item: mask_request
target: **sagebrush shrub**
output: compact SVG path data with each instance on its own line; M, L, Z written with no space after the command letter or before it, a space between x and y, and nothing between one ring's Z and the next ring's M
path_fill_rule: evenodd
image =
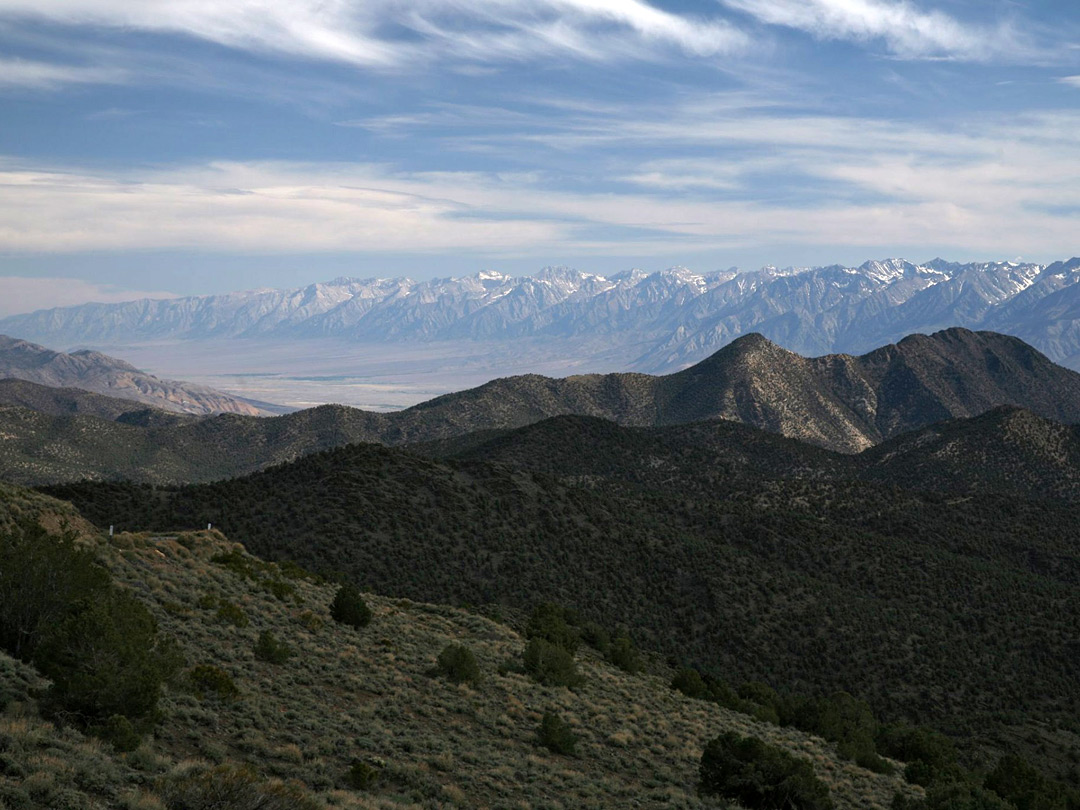
M212 665L198 665L192 669L188 675L188 679L196 695L201 699L212 696L222 699L231 699L239 696L239 690L229 674L220 668Z
M216 613L216 619L223 624L229 624L241 628L247 627L250 623L248 617L242 608L232 602L222 601Z
M292 646L278 640L274 633L268 630L264 630L259 635L254 648L254 653L257 659L268 663L280 665L286 663L293 654Z
M158 788L158 795L168 810L281 810L321 810L321 806L301 786L265 780L249 767L225 764L207 769L197 768L160 781Z

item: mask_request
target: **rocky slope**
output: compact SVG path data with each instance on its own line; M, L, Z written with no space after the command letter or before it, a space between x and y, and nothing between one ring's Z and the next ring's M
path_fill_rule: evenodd
M140 371L126 362L97 352L85 350L67 354L22 340L0 335L0 379L17 379L57 388L75 388L128 400L172 412L194 414L235 413L254 416L270 412L257 405L204 386L162 379Z

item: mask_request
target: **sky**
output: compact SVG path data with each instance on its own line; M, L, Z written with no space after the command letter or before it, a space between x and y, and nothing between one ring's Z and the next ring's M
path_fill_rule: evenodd
M598 273L683 265L699 270L861 262L869 258L1054 261L1080 252L1080 2L1073 0L218 0L0 0L0 315L55 305L299 285L344 275L430 278L493 269L520 275L559 263Z

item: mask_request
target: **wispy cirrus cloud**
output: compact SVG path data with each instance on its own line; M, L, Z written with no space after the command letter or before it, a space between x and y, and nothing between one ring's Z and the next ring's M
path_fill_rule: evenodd
M1065 84L1080 88L1080 75L1075 75L1073 76L1067 76L1059 78L1059 82Z
M217 162L151 170L101 171L0 161L0 250L30 253L179 248L248 253L463 254L496 258L543 254L676 255L737 247L770 250L773 245L942 246L971 254L1050 255L1074 251L1075 215L1080 209L1080 158L1074 136L1080 117L1072 113L1013 116L983 121L975 132L884 120L783 114L730 120L695 107L674 113L664 122L642 121L642 109L627 109L623 118L566 125L587 127L587 139L566 131L582 162L572 186L541 171L404 171L378 163ZM637 161L634 157L675 136L698 157Z
M63 64L25 59L0 57L0 87L19 87L37 89L53 89L64 85L79 84L121 83L128 79L128 73L120 68Z
M820 38L868 42L880 39L895 56L906 58L946 58L979 61L1006 56L1027 58L1030 47L1018 32L1004 23L991 28L965 23L941 11L925 10L906 0L720 0L729 7L747 13L767 24L784 26L801 30Z
M651 58L666 48L701 58L733 52L749 45L749 37L720 16L697 17L666 11L641 0L415 0L406 4L395 0L247 0L215 3L204 0L71 0L0 0L0 18L45 21L68 25L86 25L186 35L232 48L340 62L362 67L406 70L446 59L483 63L541 58L556 53L584 59Z

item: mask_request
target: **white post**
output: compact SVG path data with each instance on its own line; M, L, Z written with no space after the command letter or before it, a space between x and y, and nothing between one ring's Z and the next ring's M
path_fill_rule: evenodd
M206 531L210 531L212 527L212 524L208 522Z
M114 536L114 526L110 524L109 531L109 535L110 537Z

